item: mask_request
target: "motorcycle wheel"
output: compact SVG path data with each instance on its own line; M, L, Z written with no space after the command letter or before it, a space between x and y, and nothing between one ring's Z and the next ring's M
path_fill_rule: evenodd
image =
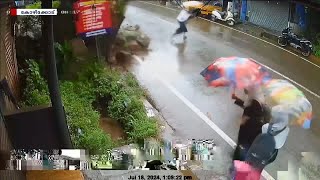
M217 18L215 16L211 16L211 20L215 22Z
M210 20L212 16L211 14L207 14L209 15L206 15L203 17Z
M282 47L283 47L287 46L287 42L283 37L279 37L278 40L278 44Z
M227 20L227 24L230 26L234 26L235 22L232 20Z
M311 52L311 50L309 48L305 50L302 49L301 52L304 57L306 57L310 56Z

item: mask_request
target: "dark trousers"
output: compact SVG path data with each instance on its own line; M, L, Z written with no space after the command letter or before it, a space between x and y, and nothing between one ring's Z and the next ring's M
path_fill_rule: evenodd
M179 27L174 34L175 35L188 32L186 25L186 22L181 22L177 21L179 22Z

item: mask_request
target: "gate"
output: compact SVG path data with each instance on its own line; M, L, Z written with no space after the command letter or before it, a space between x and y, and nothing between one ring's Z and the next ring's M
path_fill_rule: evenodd
M289 2L287 1L266 1L248 0L247 3L247 8L248 22L262 27L265 28L276 31L281 31L288 26L289 8Z

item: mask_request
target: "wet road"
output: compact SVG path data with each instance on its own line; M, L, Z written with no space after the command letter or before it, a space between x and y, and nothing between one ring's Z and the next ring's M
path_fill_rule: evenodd
M214 170L218 173L226 173L228 168L225 164L230 163L230 155L232 151L230 139L236 140L239 126L237 121L241 115L241 109L234 105L226 88L209 88L206 83L198 73L210 63L213 59L226 56L250 57L273 69L272 74L275 78L282 78L287 77L300 85L300 89L304 92L313 105L315 117L312 126L312 130L306 130L292 127L286 145L281 149L275 162L266 168L267 172L276 179L278 171L288 171L288 161L295 163L299 162L301 152L320 152L320 117L318 109L320 102L320 69L294 55L259 40L213 23L199 19L192 20L188 25L189 30L187 42L182 44L182 38L177 38L176 42L181 42L175 45L170 42L170 36L177 27L176 17L178 12L143 2L132 2L127 10L125 23L138 24L145 33L152 39L150 47L151 51L144 58L143 63L137 63L134 69L139 79L149 90L167 120L176 130L177 135L184 138L215 138L221 150ZM215 124L207 123L208 119ZM220 128L225 134L221 133Z

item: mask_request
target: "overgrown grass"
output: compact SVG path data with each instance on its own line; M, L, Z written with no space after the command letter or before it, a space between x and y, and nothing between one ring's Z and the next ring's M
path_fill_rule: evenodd
M61 94L66 113L70 134L75 148L87 149L92 154L102 153L115 146L115 142L112 141L110 136L104 133L99 126L99 120L101 115L97 108L93 106L94 102L98 102L101 108L112 118L120 122L124 129L130 142L140 142L149 137L155 137L158 133L158 126L156 120L147 116L142 99L144 95L144 91L139 85L134 76L130 73L125 73L109 68L104 68L104 66L96 61L92 62L88 61L86 65L79 69L78 75L78 79L71 81L60 81ZM50 100L46 81L41 75L41 71L37 62L33 60L28 60L29 68L23 71L26 78L26 85L23 96L25 106L31 106L49 104Z
M78 82L64 81L65 82L60 82L61 94L63 102L66 112L66 116L72 141L75 147L76 148L89 150L93 154L99 154L103 153L114 146L110 136L105 134L99 127L99 121L100 115L98 111L94 110L92 103L95 99L91 90L90 84L86 84L82 82ZM26 86L23 92L24 102L25 106L32 106L50 104L50 100L46 81L44 79L40 74L40 69L38 64L33 60L28 60L29 68L22 72L26 78Z
M87 71L82 71L79 75L79 80L87 82L92 82L97 99L98 98L107 100L104 104L108 105L105 107L110 117L119 121L122 125L124 129L128 136L129 140L134 141L140 141L144 139L149 137L156 136L158 132L157 124L156 120L150 118L146 115L146 111L143 104L142 99L144 95L144 91L139 85L135 77L130 73L122 73L116 70L109 68L105 68L97 63L91 63L88 67Z

